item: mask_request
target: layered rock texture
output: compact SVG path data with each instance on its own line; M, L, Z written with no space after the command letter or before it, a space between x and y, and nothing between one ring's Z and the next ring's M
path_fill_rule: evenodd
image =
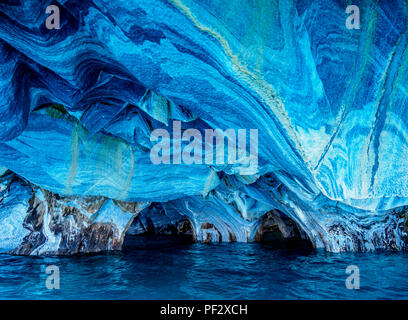
M0 217L2 223L0 241L1 248L13 254L34 255L60 255L97 252L109 250L121 250L125 234L131 223L140 211L147 207L150 203L131 203L113 200L98 196L79 197L75 196L63 197L35 186L11 173L7 173L1 177L0 208L1 212Z
M354 1L360 9L360 29L347 29L345 24L348 1L321 0L277 1L122 0L54 1L7 0L0 2L0 248L16 254L68 254L120 249L126 231L185 234L204 242L233 241L262 241L274 234L282 238L301 238L329 251L389 249L407 249L406 213L408 202L408 94L407 3L402 1ZM150 159L151 131L162 128L172 131L174 121L181 121L182 129L258 130L258 166L251 161L216 165L175 163L154 165ZM53 4L60 8L60 29L46 29L47 6Z

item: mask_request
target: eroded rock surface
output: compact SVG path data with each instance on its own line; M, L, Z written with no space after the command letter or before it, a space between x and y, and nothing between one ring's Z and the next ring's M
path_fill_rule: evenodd
M139 227L165 233L190 231L199 242L253 241L259 238L259 229L268 213L273 212L293 221L300 233L316 247L332 251L402 250L407 248L406 214L408 203L408 96L407 92L408 74L408 10L406 1L357 1L361 14L361 29L347 30L346 25L345 2L333 0L259 1L133 0L56 1L61 13L61 29L49 31L45 26L47 1L24 0L0 2L0 175L9 169L23 179L10 180L2 177L0 200L0 245L7 250L23 254L67 254L120 248L127 225L146 203L158 204L163 213L141 218ZM228 164L153 164L149 156L153 143L150 138L154 129L171 131L175 121L180 121L183 132L192 127L202 133L207 129L258 129L258 166L251 162ZM289 233L288 225L274 220L281 234ZM180 142L180 137L170 136L171 142Z
M65 255L98 252L109 250L121 250L125 234L134 218L149 203L127 203L114 201L103 197L62 197L56 194L42 189L22 180L10 172L1 178L3 187L0 204L0 248L8 250L11 254L26 255Z

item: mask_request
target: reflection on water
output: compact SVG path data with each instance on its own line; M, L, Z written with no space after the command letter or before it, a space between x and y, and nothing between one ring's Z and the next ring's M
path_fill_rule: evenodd
M308 248L278 248L272 245L239 243L217 244L204 244L192 243L176 238L149 236L139 236L127 240L123 252L67 257L18 257L0 254L0 298L5 299L380 299L408 299L408 293L408 254L390 252L357 254L351 253L334 254ZM57 265L60 270L60 290L47 290L45 283L47 276L45 268L50 265ZM360 270L360 290L348 290L345 285L345 281L348 276L345 272L348 265L357 265Z

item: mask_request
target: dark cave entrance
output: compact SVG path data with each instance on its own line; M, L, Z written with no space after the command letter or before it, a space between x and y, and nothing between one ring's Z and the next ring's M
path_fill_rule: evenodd
M295 247L308 247L312 248L313 246L307 236L297 224L295 221L285 215L285 214L278 210L273 210L266 213L260 220L258 228L254 237L254 242L272 245L274 246Z
M159 244L169 246L176 244L193 244L196 238L193 226L190 220L186 217L178 214L169 216L160 204L161 203L154 203L145 209L136 217L127 231L124 240L123 247L124 251L128 248L134 247L138 248L145 245L148 242L154 246Z
M150 241L153 243L158 242L170 244L179 243L194 243L199 242L208 243L208 241L200 241L197 237L192 223L188 217L174 212L168 213L164 210L160 203L154 203L143 211L136 217L126 233L123 245L124 248L128 248L139 241ZM260 219L251 242L269 245L278 248L296 248L300 247L311 248L313 247L311 242L296 222L278 210L272 210L264 214ZM234 242L230 237L230 242Z

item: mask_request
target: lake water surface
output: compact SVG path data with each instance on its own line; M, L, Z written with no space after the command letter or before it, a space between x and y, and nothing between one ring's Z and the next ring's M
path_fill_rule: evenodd
M344 253L336 254L304 247L290 248L267 244L228 243L224 244L209 244L191 243L178 238L151 236L136 236L126 241L123 252L65 257L28 257L0 255L0 299L7 299L408 299L408 254L392 252L360 253ZM346 288L345 281L348 276L346 269L350 264L360 267L360 290L350 290ZM60 290L47 290L46 281L48 274L44 271L48 265L58 266L60 273Z

